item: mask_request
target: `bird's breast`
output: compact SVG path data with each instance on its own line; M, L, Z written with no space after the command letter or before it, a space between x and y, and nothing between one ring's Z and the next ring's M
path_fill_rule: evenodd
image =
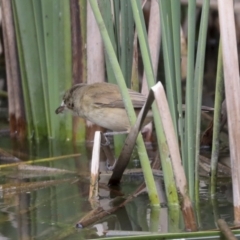
M85 117L90 121L98 125L110 130L117 131L125 131L130 129L130 125L127 114L125 110L126 109L116 108L104 108L106 107L100 108L94 107L90 109L88 110L90 111L85 112Z

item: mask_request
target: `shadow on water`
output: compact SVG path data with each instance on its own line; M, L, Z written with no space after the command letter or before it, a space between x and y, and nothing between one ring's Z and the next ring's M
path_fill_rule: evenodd
M94 209L88 200L89 186L89 174L92 145L81 144L74 146L69 142L60 143L55 141L46 141L39 144L20 143L21 145L15 143L7 137L0 137L1 148L10 154L24 161L47 158L57 156L67 156L63 159L57 159L29 165L16 165L8 168L5 161L9 164L20 160L2 158L1 164L0 181L1 186L0 193L0 239L86 239L95 238L107 231L117 235L124 231L145 232L151 231L168 232L179 232L184 231L184 225L181 219L177 224L171 222L171 213L175 209L167 208L164 194L162 192L160 221L158 211L154 221L154 210L150 207L147 193L145 189L124 206L95 223L82 229L77 229L75 224ZM219 180L218 194L216 201L211 201L208 186L209 179L205 177L201 181L201 200L200 205L201 213L199 226L201 230L217 228L213 217L222 217L229 225L233 225L233 214L230 178ZM144 180L142 174L132 173L124 176L120 189L109 191L107 185L99 185L99 203L104 210L116 206L135 191ZM130 165L131 169L140 167L138 160L134 159ZM162 189L162 177L156 177L156 181ZM72 153L81 155L73 157L68 157ZM102 175L100 181L104 181L106 175ZM105 169L105 161L102 161L102 168ZM158 225L153 228L154 222Z

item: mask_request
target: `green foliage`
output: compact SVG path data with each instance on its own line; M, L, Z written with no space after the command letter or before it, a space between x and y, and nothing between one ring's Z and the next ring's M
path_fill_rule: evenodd
M71 86L71 40L70 15L69 2L62 0L54 0L50 1L44 0L40 1L30 0L20 1L14 0L13 5L16 30L22 82L24 95L25 109L28 125L28 138L32 139L34 137L37 141L44 137L55 138L71 138L71 125L70 116L59 117L55 113L55 109L59 106L63 92Z
M124 80L123 74L120 68L112 43L105 25L97 3L93 0L90 0L90 3L99 28L103 40L107 55L110 61L111 66L118 84L121 90L121 93L124 103L126 109L128 114L129 120L132 126L136 123L136 115L128 92L126 87L126 83ZM142 136L139 133L137 140L138 152L142 167L144 176L148 190L149 197L151 204L156 206L160 204L158 195L151 168Z
M116 0L112 1L108 0L99 1L99 7L105 24L112 44L116 55L118 60L126 83L128 88L132 87L131 86L132 60L133 58L133 46L134 28L134 24L132 10L130 1L122 1ZM106 58L107 78L109 82L116 83L116 81L107 53Z

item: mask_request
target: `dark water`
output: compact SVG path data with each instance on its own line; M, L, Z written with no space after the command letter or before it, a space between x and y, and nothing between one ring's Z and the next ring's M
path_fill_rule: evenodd
M80 144L74 147L70 142L64 143L50 142L46 141L40 144L36 144L22 143L21 146L11 141L7 138L1 137L0 142L1 149L4 149L23 160L43 158L48 158L52 156L56 156L80 153L82 155L75 157L67 157L64 159L34 164L32 169L19 170L15 167L2 168L0 172L0 239L85 239L96 238L96 232L102 233L104 230L139 231L148 232L146 231L179 232L184 231L184 225L180 214L178 223L172 220L172 216L180 211L174 207L168 209L163 199L160 217L159 212L150 208L148 197L145 191L136 197L124 207L95 224L83 229L76 229L75 224L93 209L88 199L89 185L89 173L92 145ZM216 200L213 202L209 196L208 185L208 178L201 179L201 200L198 206L198 221L200 230L212 229L216 228L215 219L222 217L229 225L233 225L233 214L230 179L225 179L219 180L218 194ZM143 181L142 175L129 175L124 177L121 188L116 191L125 197L130 195ZM106 188L100 186L99 200L101 206L105 209L111 208L114 204L110 200L117 196L111 192ZM108 175L103 175L100 180L103 182L107 182ZM162 187L161 176L156 179L160 188ZM138 166L136 158L131 167ZM65 173L59 172L59 169L70 171ZM105 162L100 163L104 169ZM1 164L5 164L4 160Z

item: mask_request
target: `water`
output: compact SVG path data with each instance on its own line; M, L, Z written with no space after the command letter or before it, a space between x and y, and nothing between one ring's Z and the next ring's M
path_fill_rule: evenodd
M158 211L151 209L146 191L136 197L126 205L97 223L90 225L83 229L76 229L76 223L90 212L94 203L88 201L89 183L89 174L91 154L92 149L91 145L81 144L74 146L69 142L60 143L55 141L50 142L46 141L40 144L36 144L22 143L21 146L7 138L1 137L0 142L1 148L13 153L17 156L24 160L43 158L47 158L55 156L74 154L80 154L80 156L72 157L67 157L64 159L45 162L31 165L33 168L20 171L15 167L1 169L0 176L1 189L0 194L0 239L86 239L95 238L105 231L114 230L142 232L152 231L171 232L180 232L184 231L184 226L181 216L178 223L173 223L170 215L173 211L177 212L180 209L167 208L166 203L162 202L162 207L160 217ZM233 211L231 195L230 178L219 180L217 200L213 201L209 198L208 183L209 178L201 179L201 186L198 221L200 230L212 229L216 228L215 219L222 217L229 225L233 225ZM106 185L100 185L99 199L101 206L105 209L109 209L118 204L111 201L117 195L120 202L125 198L132 194L143 181L142 175L128 175L123 178L123 182L120 189L110 192ZM101 177L101 182L107 182L108 174ZM158 186L161 188L162 184L162 179L157 177ZM134 167L139 165L136 159L130 165ZM68 171L63 174L59 169ZM101 162L103 169L106 162Z

